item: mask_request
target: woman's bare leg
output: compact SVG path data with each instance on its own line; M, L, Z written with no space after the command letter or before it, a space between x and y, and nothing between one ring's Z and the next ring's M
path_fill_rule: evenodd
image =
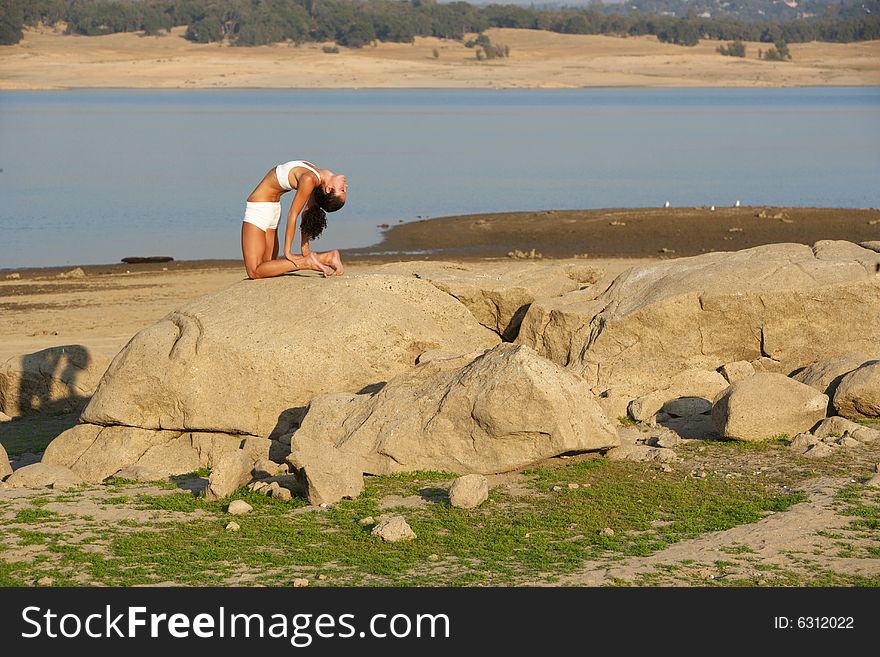
M332 273L328 266L324 265L314 254L297 258L295 263L285 258L276 259L272 256L277 256L278 248L275 229L263 230L247 222L242 222L242 253L248 277L254 279L273 277L301 269L309 269L319 271L326 277Z

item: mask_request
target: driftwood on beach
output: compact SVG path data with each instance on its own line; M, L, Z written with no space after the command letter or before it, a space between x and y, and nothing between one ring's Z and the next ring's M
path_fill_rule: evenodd
M175 259L170 256L150 256L148 257L125 257L121 259L121 262L129 264L163 263L172 261Z

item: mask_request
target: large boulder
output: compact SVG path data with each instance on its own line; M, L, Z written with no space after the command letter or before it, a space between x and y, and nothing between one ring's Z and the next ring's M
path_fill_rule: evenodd
M498 336L479 324L461 303L428 282L409 276L364 274L328 279L307 275L243 282L191 302L136 335L115 358L82 416L86 423L184 431L202 431L269 436L287 409L305 406L314 395L343 390L356 391L414 366L417 356L428 349L445 348L463 353L498 343Z
M759 373L730 385L716 400L712 410L712 417L717 432L724 437L740 440L762 440L782 434L793 436L807 431L825 416L828 398L811 387L780 374L770 373Z
M80 345L65 345L45 349L37 352L11 358L0 366L0 411L11 416L25 415L40 412L61 413L81 410L97 386L109 363L108 359Z
M871 356L866 353L861 353L848 353L832 358L823 359L810 364L792 376L796 380L812 387L832 398L842 378L846 375L872 360Z
M319 396L313 399L301 426L293 435L293 445L321 441L360 458L364 472L379 474L415 470L444 470L460 473L492 473L508 471L566 452L600 449L620 444L616 433L580 377L537 355L532 349L520 345L502 344L466 364L454 359L432 361L392 378L378 393L360 395L342 394Z
M268 458L271 443L267 438L204 432L184 432L144 429L135 427L115 426L106 427L90 424L79 424L64 432L51 442L43 455L42 462L68 468L85 481L96 483L112 476L129 476L133 468L150 472L153 479L189 473L203 467L214 468L227 453L242 451L246 454L251 464L262 458Z
M880 362L872 361L845 375L841 380L834 394L833 403L835 409L839 415L852 419L880 417Z
M602 277L602 270L585 263L518 262L512 263L454 263L438 261L390 263L379 268L377 271L411 275L427 281L464 304L480 323L510 341L516 338L522 319L534 299L555 297L592 285Z
M880 254L851 243L824 241L810 247L797 244L773 244L735 252L713 253L637 267L619 275L607 290L597 296L593 290L577 291L552 299L534 301L524 319L516 342L533 347L541 354L582 374L595 394L633 399L661 387L677 373L692 369L714 370L732 361L749 361L764 371L791 372L818 359L857 351L876 352L880 346L880 276L876 272Z
M40 463L34 463L20 468L8 477L5 483L13 488L68 488L82 483L82 479L65 467Z

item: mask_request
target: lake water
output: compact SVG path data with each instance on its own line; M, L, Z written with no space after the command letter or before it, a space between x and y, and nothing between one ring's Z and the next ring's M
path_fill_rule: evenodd
M180 259L240 257L240 224L245 198L271 166L290 159L306 159L347 175L351 189L347 207L333 215L318 248L365 246L380 240L379 224L430 216L517 210L660 206L667 200L674 206L750 204L855 207L880 206L880 88L775 89L403 90L74 91L0 93L0 268L115 262L128 255L170 255Z

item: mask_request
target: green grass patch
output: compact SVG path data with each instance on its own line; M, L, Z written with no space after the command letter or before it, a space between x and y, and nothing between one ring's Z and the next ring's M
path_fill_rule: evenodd
M88 550L78 541L67 542L63 535L18 531L18 541L47 545L56 584L74 583L74 573L86 574L91 583L126 586L160 581L197 585L217 584L242 575L265 585L286 585L295 577L315 578L319 572L329 576L321 585L463 585L512 584L548 580L580 568L586 560L650 554L678 540L760 519L768 511L779 511L805 498L752 482L713 477L698 481L681 473L661 473L642 464L577 459L560 467L530 470L532 494L511 496L503 488L493 490L488 501L475 510L456 509L444 502L402 511L418 536L415 541L392 544L376 539L358 520L366 516L379 516L382 496L428 494L455 476L447 472L426 472L367 478L365 492L356 500L341 502L326 509L296 513L306 502L298 497L287 503L241 489L227 500L209 501L185 492L166 495L135 495L120 504L146 510L198 513L184 521L152 523L129 522L100 527L101 551ZM245 499L255 510L234 520L242 527L237 533L223 529L231 517L224 513L230 499ZM8 575L33 579L45 573L45 563ZM614 529L613 537L600 533L605 526ZM578 489L569 489L567 483L579 483Z
M20 523L30 523L48 521L52 521L60 519L59 514L42 508L31 508L18 511L14 518L15 522Z

